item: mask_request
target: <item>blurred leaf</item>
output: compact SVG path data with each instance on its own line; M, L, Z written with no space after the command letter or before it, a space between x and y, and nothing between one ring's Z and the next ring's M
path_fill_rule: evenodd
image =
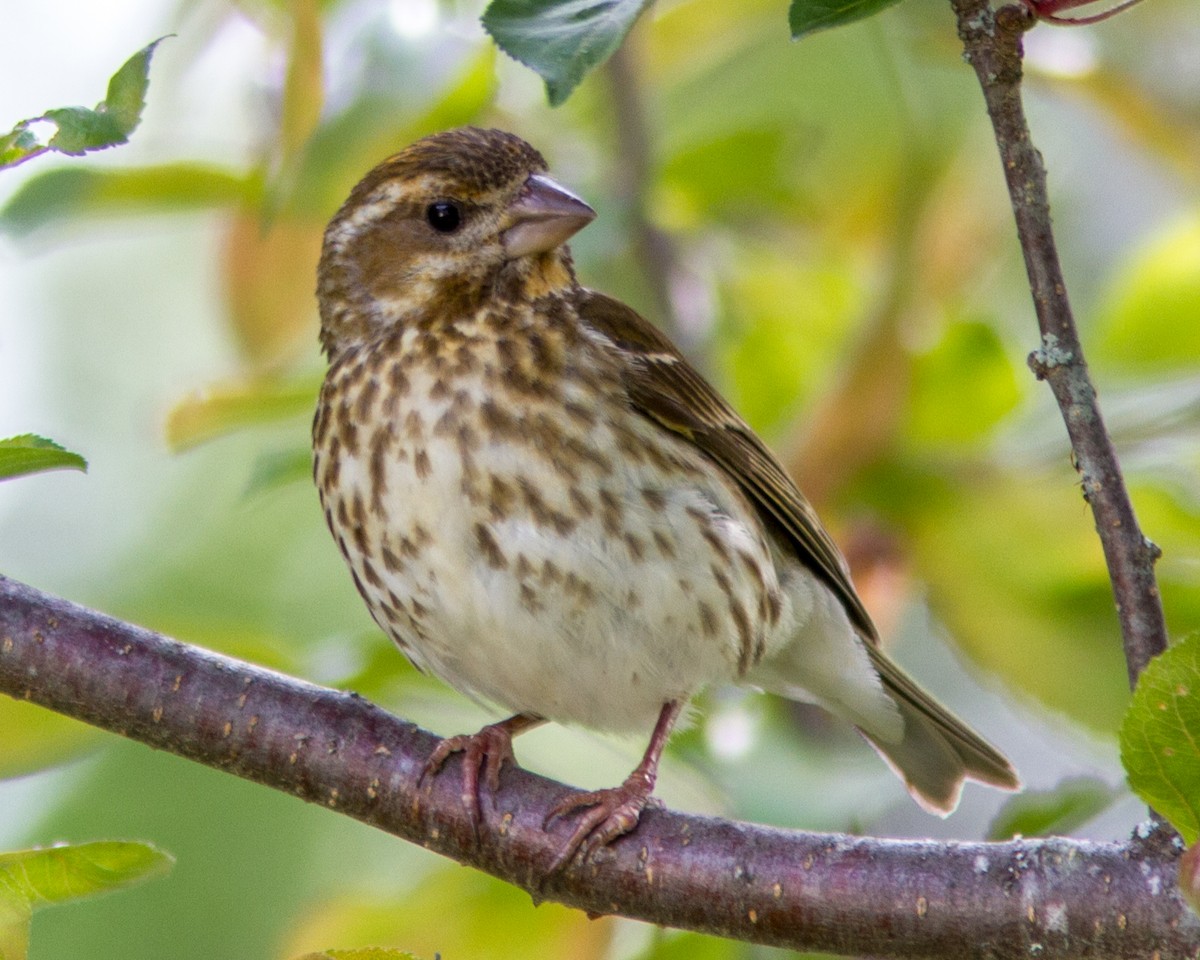
M140 122L148 86L148 71L154 51L163 38L159 38L131 57L110 79L105 99L94 108L68 107L47 110L42 116L19 122L0 142L0 167L15 165L37 154L50 150L75 155L124 143ZM58 129L45 145L40 144L28 126L39 121L51 121Z
M174 862L171 856L146 843L103 841L0 854L0 956L5 960L25 960L28 942L29 921L34 910L124 888L168 871Z
M873 15L899 1L897 0L793 0L789 12L789 23L793 39L798 39L813 32L850 23Z
M29 902L15 890L9 888L0 877L0 960L26 960L28 949L32 912Z
M637 955L633 960L737 960L745 954L745 946L733 940L690 932L682 932L662 929L655 932L654 941L646 951Z
M276 366L288 360L303 345L308 346L316 336L316 302L313 290L324 230L324 221L280 216L268 224L257 210L247 208L234 213L225 238L222 266L225 296L231 325L248 359L260 365Z
M245 496L250 497L291 483L311 481L313 470L313 455L310 447L306 446L302 449L277 451L259 456L253 465Z
M415 887L387 899L365 889L308 909L284 954L301 952L315 942L369 943L395 946L422 956L464 957L473 960L527 960L531 957L561 957L573 960L601 960L608 955L615 924L611 917L590 920L582 913L551 902L535 908L524 891L480 873L445 864L424 875Z
M505 52L543 77L551 106L562 105L588 71L603 63L619 46L650 0L492 0L482 18L486 29Z
M1200 239L1200 210L1195 210L1152 239L1119 274L1100 313L1099 326L1102 335L1089 348L1089 357L1120 370L1146 374L1156 374L1184 369L1194 369L1200 353Z
M46 226L68 219L145 211L160 212L179 212L191 209L215 207L253 201L262 190L257 183L209 166L188 162L125 170L97 170L66 167L48 171L30 179L13 195L0 214L0 229L15 235L24 235Z
M290 156L302 146L317 126L323 102L322 47L322 30L318 0L292 0L285 8L292 17L292 25L287 74L285 79L282 102L281 147L285 156Z
M96 841L0 854L0 879L9 890L15 890L35 908L63 903L128 886L167 872L175 864L172 856L149 843L129 841Z
M75 469L86 472L88 463L82 456L67 450L54 441L32 434L27 434L0 440L0 480L33 473L59 469Z
M165 431L168 444L178 452L246 427L268 424L302 415L310 416L315 406L319 382L315 377L284 382L271 378L235 381L206 388L180 401L168 415Z
M1021 395L1015 369L994 329L987 323L969 322L949 322L940 341L932 350L917 356L913 371L912 393L908 413L908 433L917 442L925 445L940 443L959 444L981 439L1016 407Z
M385 948L369 948L342 950L330 950L306 954L296 960L421 960L413 954Z
M92 747L101 740L102 734L98 729L30 703L5 697L0 700L0 730L5 731L0 741L0 779L20 776L65 762Z
M1115 791L1102 781L1092 778L1081 777L1064 780L1051 790L1026 790L1006 801L989 826L987 839L997 841L1007 840L1015 836L1034 837L1066 834L1078 828L1111 805L1117 795Z
M915 472L883 466L871 477L870 498L908 533L918 575L929 584L931 607L972 659L1013 685L1083 723L1105 731L1115 731L1128 701L1127 675L1103 555L1076 482L1064 463L1058 470L1036 472L1025 466L1019 475L981 466L968 470L936 461Z
M1121 756L1131 787L1140 797L1170 821L1190 846L1200 835L1200 669L1200 634L1192 634L1152 660L1141 675L1120 729Z

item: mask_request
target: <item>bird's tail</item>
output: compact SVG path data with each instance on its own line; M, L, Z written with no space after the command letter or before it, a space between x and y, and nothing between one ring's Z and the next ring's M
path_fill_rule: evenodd
M904 782L916 802L929 812L945 816L957 807L964 780L971 779L1003 789L1018 790L1022 784L1011 761L925 692L877 647L867 642L866 647L872 664L879 674L885 691L896 703L904 722L903 737L891 743L859 728L860 732Z

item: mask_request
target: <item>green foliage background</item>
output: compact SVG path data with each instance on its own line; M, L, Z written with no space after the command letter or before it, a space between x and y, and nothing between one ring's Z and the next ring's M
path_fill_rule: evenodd
M615 63L587 75L564 105L551 111L537 76L497 53L478 23L480 4L361 0L113 2L99 19L84 0L60 0L15 12L0 47L2 126L60 103L92 102L129 52L159 36L144 120L128 146L83 160L42 158L0 178L0 436L41 433L88 457L89 475L59 472L0 486L0 571L185 639L323 682L351 687L445 734L475 728L485 716L437 683L416 675L372 627L329 540L306 476L308 417L320 377L312 276L323 224L365 169L421 134L463 122L502 125L526 136L601 215L573 244L582 277L664 323L786 458L853 559L867 602L913 671L1012 754L1039 802L998 820L1005 830L1124 834L1141 809L1122 789L1115 734L1129 696L1111 595L1055 407L1023 365L1038 337L976 80L962 63L949 4L909 1L856 25L789 42L788 5L780 0L681 0L650 7ZM389 945L423 957L720 958L764 955L764 951L531 905L524 895L329 813L4 699L0 705L1 850L60 840L144 838L177 858L172 875L116 897L39 912L30 955L36 959L288 957L331 947ZM1039 27L1028 37L1031 122L1049 168L1062 253L1090 359L1145 529L1165 551L1159 572L1173 635L1200 627L1200 91L1184 26L1194 27L1193 0L1159 0L1085 32ZM983 835L1003 798L974 789L948 824L925 817L857 738L809 711L718 690L671 749L661 786L668 803L789 826L943 836ZM519 742L521 761L581 786L617 782L641 748L551 728ZM644 139L622 140L630 102L641 104ZM50 29L57 42L32 56L26 49Z

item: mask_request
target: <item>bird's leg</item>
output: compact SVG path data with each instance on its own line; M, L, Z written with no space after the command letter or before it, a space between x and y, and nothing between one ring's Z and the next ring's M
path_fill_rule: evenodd
M520 713L502 721L485 726L475 734L453 736L442 740L428 759L418 780L418 786L428 777L437 774L451 755L460 752L464 753L461 799L477 836L482 817L480 799L480 771L484 772L484 786L493 798L498 788L501 768L505 762L515 762L512 747L512 738L545 722L544 718L529 713Z
M633 830L637 826L642 811L649 800L656 782L658 765L665 745L684 705L682 701L671 701L663 706L642 760L622 785L573 796L556 805L545 818L544 826L580 808L593 808L582 814L575 830L556 858L548 873L553 874L560 870L581 850L585 859L594 850Z

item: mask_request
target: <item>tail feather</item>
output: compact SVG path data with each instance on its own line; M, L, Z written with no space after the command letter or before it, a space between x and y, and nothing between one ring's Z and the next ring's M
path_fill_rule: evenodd
M916 802L930 812L946 816L958 805L964 779L971 779L1003 789L1016 790L1022 786L1019 777L1008 759L925 692L880 650L872 644L866 644L868 654L882 681L884 689L896 703L904 723L903 738L890 742L859 728L861 733L901 778Z

